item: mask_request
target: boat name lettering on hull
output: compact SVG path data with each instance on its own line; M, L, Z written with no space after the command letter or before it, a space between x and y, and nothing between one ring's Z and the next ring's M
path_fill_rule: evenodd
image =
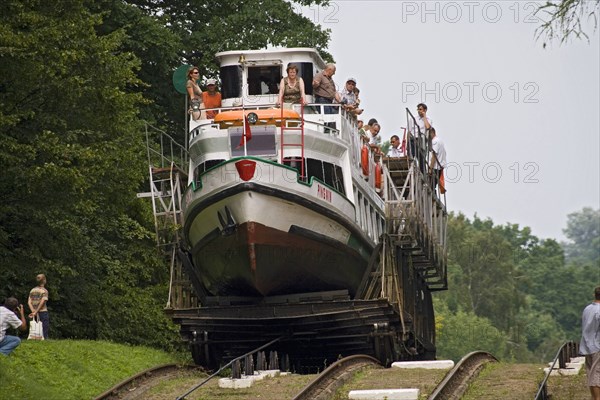
M317 186L317 191L318 197L319 197L329 202L333 201L332 200L332 194L331 190L327 189L328 188L321 186L319 183Z

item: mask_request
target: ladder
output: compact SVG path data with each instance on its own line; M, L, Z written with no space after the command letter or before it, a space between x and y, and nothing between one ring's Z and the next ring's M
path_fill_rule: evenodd
M281 163L284 164L287 162L293 167L296 163L300 162L300 178L305 181L306 177L306 173L304 151L304 103L301 102L300 109L300 121L299 126L291 127L287 126L287 120L284 120L284 108L282 103L281 107L280 140L280 145ZM284 131L300 131L300 143L290 143L285 141L285 136ZM296 148L300 147L300 157L297 156L285 157L285 148Z

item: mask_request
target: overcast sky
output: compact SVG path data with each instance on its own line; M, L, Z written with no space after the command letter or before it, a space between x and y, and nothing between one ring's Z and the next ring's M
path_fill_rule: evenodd
M514 223L531 227L535 236L563 240L567 214L585 207L600 208L599 144L600 130L599 35L590 31L590 41L573 41L565 45L554 43L544 49L534 34L539 23L533 13L538 3L522 1L467 2L417 1L334 1L330 8L303 9L305 15L332 31L329 49L337 64L336 82L343 85L347 77L356 77L364 109L363 119L377 118L382 126L382 137L386 140L406 125L406 106L416 115L416 105L423 100L427 105L436 130L445 143L450 164L446 171L448 210L492 219L496 224Z

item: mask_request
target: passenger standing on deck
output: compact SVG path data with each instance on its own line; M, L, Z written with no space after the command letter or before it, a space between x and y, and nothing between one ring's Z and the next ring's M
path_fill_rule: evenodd
M316 103L325 104L331 104L335 101L339 102L341 100L338 92L337 92L335 84L332 78L336 71L336 65L331 63L327 64L326 68L317 74L314 78L312 84L314 89L315 101ZM333 107L325 107L324 113L328 114L332 114L336 113L336 109Z
M363 120L358 120L357 123L357 127L359 136L361 139L361 144L368 142L370 135L370 128L368 125L364 125L364 124Z
M190 108L189 112L194 120L200 119L201 115L200 109L202 108L202 91L198 85L197 82L199 78L199 69L196 67L191 67L188 69L187 78L186 89L188 93L190 101Z
M380 135L379 134L380 130L380 126L379 123L374 123L371 127L371 132L369 141L369 145L371 149L372 150L377 154L381 153L381 149L380 148L382 140Z
M45 287L46 283L46 278L44 274L39 274L36 276L37 286L30 291L28 301L28 305L31 312L28 318L34 319L37 315L42 323L44 339L48 339L49 329L49 316L47 308L48 295L48 291Z
M419 168L424 176L426 173L426 160L425 160L427 149L427 141L429 137L428 131L432 128L432 120L427 115L427 106L423 103L419 103L417 106L418 117L416 119L416 123L418 128L413 134L415 136L409 139L410 155L418 160Z
M447 165L446 156L446 152L444 144L442 140L436 134L435 128L431 127L429 130L431 141L431 148L430 167L429 172L431 179L431 185L434 190L440 180L443 170ZM441 187L440 189L444 194L445 188Z
M293 64L289 64L286 70L288 76L281 79L278 99L276 104L278 107L283 104L285 108L291 108L291 104L306 104L304 80L297 75L299 71L297 66Z
M582 315L582 336L579 347L580 353L585 356L585 363L587 375L587 383L590 389L592 400L600 400L600 285L594 290L595 300L584 309Z
M187 74L188 81L187 79L186 87L190 100L191 101L196 99L202 102L202 91L197 83L199 76L199 69L196 67L190 67Z
M418 118L416 120L418 127L419 125L420 133L426 138L428 137L427 132L432 126L432 120L427 115L427 107L423 102L417 105ZM418 134L418 132L415 133Z
M359 132L365 144L368 144L371 138L372 126L378 121L374 118L371 118L368 122L368 124L362 126L362 133L360 130Z
M398 135L392 135L390 141L391 146L388 152L388 156L391 157L404 157L405 155L402 149L400 140Z
M356 78L348 78L346 82L345 87L341 93L341 103L346 111L352 115L356 116L362 114L363 110L358 108L359 103L358 96L356 93Z
M21 342L20 338L16 336L6 335L6 332L9 327L23 331L27 331L27 325L24 314L23 306L19 304L17 299L13 297L9 297L5 301L3 306L0 306L0 354L9 355ZM17 318L17 311L19 314L19 318Z
M207 91L202 92L202 96L204 107L207 109L216 108L220 108L222 104L222 97L221 92L217 91L216 84L216 80L211 78L207 80ZM212 119L218 114L218 110L210 110L206 112L206 118Z

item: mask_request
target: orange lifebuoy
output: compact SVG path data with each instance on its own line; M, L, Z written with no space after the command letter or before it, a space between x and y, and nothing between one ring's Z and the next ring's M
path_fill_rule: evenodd
M215 116L214 121L215 123L219 122L236 121L242 121L243 117L251 112L257 114L259 120L266 120L282 118L281 117L282 114L284 119L299 119L300 117L298 113L292 110L284 109L282 113L282 110L278 109L265 109L255 110L249 109L251 110L224 110Z
M380 163L377 163L375 167L375 184L376 192L380 192L381 191L382 183L382 167Z
M362 172L364 176L368 176L369 174L369 148L366 144L362 147L361 154L361 160Z

